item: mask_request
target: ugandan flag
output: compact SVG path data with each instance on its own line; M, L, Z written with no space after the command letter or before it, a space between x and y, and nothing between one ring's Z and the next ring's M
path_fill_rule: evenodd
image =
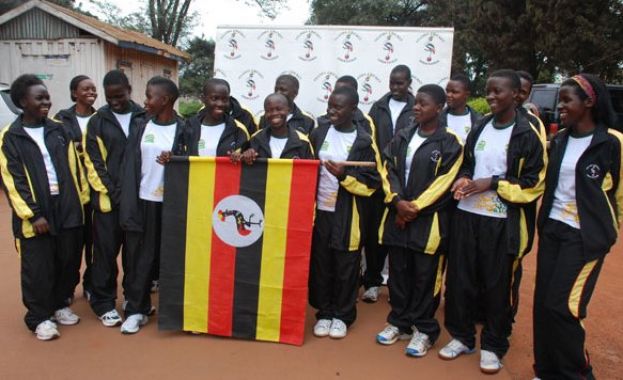
M216 335L301 345L303 341L308 288L308 274L318 163L312 160L258 160L253 165L233 164L226 158L174 157L166 167L162 233L160 280L159 329L201 332Z

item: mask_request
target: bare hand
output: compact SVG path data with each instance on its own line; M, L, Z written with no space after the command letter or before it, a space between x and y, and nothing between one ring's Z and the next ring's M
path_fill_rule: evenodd
M232 151L228 152L228 153L230 160L233 164L237 164L241 161L242 157L242 154L239 152L238 151L230 152Z
M395 224L398 229L403 230L404 230L406 226L406 222L401 216L397 214L395 220Z
M397 201L396 207L398 215L400 218L407 222L414 220L416 218L419 211L416 206L412 203L408 201L404 200Z
M453 195L455 200L459 200L463 198L464 198L464 187L468 185L471 181L471 180L465 177L461 177L455 181L450 190L454 195Z
M473 180L463 188L464 197L467 197L471 195L483 192L491 188L491 178L480 178L482 179Z
M171 161L170 160L172 155L171 151L162 151L160 155L156 158L156 160L159 164L164 165Z
M252 165L256 158L257 158L258 154L253 148L249 148L242 154L241 159L248 165Z
M335 162L331 160L326 160L328 161L323 161L323 163L326 169L339 180L343 180L345 176L345 166L344 164Z
M33 230L34 228L36 234L40 235L45 234L49 232L49 225L47 220L43 217L39 217L38 219L33 222L32 221Z

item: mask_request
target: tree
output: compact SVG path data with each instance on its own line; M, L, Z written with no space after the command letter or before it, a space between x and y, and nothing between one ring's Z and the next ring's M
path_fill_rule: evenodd
M212 77L214 65L214 58L215 42L212 40L207 40L202 37L195 37L188 41L188 45L185 50L191 57L191 61L182 65L180 69L181 73L179 82L180 86L180 90L183 95L188 95L198 97L201 93L203 85L208 78Z
M310 18L310 23L315 24L370 25L411 26L420 24L426 16L426 5L430 2L425 0L389 0L385 1L367 0L352 1L334 0L312 0L311 5L312 14Z

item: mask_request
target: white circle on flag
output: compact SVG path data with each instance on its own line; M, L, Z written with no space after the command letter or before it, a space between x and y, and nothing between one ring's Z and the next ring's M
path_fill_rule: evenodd
M221 200L214 209L212 218L213 222L213 228L217 236L226 244L236 247L246 247L251 245L257 241L262 235L264 227L264 215L258 204L248 197L240 195L232 195Z

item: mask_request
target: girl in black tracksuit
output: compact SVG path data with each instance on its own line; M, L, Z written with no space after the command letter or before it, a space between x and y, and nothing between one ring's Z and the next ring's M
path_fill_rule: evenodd
M445 103L444 89L436 85L424 85L417 91L414 108L415 123L400 130L384 151L385 170L382 174L386 200L389 205L379 234L383 245L389 246L389 288L391 304L387 327L377 335L377 342L388 345L396 342L401 334L414 335L406 349L406 355L422 357L439 336L440 328L434 315L439 303L449 223L450 189L462 163L462 145L458 136L440 124L439 116Z
M623 213L622 153L623 147L623 134L608 128L614 121L609 95L603 83L595 75L579 74L561 84L558 108L564 129L551 141L544 196L538 219L539 241L533 315L535 371L537 377L543 379L593 379L592 367L584 345L585 333L582 323L600 271L606 255L616 241Z
M502 368L501 359L508 350L512 324L511 300L512 274L519 259L526 253L532 239L535 221L525 210L543 193L546 159L545 146L537 126L533 125L522 113L516 111L515 98L521 82L513 70L500 70L491 74L487 81L487 99L493 114L486 116L474 126L467 138L462 167L452 189L455 199L459 200L453 219L446 280L447 288L445 324L453 340L438 352L442 359L451 360L462 354L473 352L475 347L475 306L484 305L484 324L481 335L481 354L480 369L486 373L496 373Z
M83 204L88 198L88 186L82 172L82 167L72 140L67 137L62 124L47 118L51 105L48 92L42 81L33 75L26 74L16 78L11 87L12 101L24 111L12 124L0 132L0 167L3 181L13 212L12 221L16 247L20 254L22 298L27 310L24 320L28 328L33 331L39 340L48 340L60 336L55 322L65 325L78 323L79 319L68 307L67 301L80 277L75 268L80 264L82 241L82 228L84 223Z
M70 85L70 94L71 100L76 103L69 108L59 111L54 118L61 121L65 127L67 135L73 140L82 162L84 165L83 137L86 133L87 124L91 117L96 111L92 106L97 98L97 93L95 84L88 76L82 75L78 75L71 80ZM84 207L85 218L84 233L84 257L86 268L83 277L83 287L85 296L89 301L91 292L90 287L91 282L90 275L93 258L92 209L88 202ZM78 266L77 271L81 270Z

